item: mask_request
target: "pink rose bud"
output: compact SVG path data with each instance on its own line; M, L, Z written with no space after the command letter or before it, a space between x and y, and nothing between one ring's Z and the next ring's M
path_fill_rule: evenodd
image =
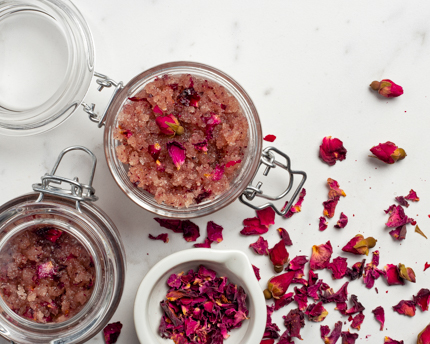
M388 164L393 164L399 160L403 160L407 155L404 149L398 147L392 142L388 141L385 143L381 143L378 145L371 148L370 150L374 155L369 157L377 158L382 161Z
M178 135L182 135L184 133L184 129L180 124L176 117L171 114L167 116L160 116L156 118L156 123L158 126L161 132L166 135L173 136L176 134Z
M388 79L384 79L379 82L377 81L373 81L370 85L371 88L376 91L383 96L388 98L397 97L403 94L403 88L392 81Z

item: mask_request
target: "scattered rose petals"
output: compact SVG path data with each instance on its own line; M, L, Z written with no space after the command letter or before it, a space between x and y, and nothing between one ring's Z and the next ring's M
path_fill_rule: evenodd
M207 236L210 241L219 243L223 241L222 230L223 232L223 227L217 224L212 221L209 221L207 224Z
M261 235L256 242L249 245L255 252L256 253L260 255L268 255L269 253L268 247L268 243Z
M340 257L336 257L338 258L333 259L333 261L327 265L327 269L328 269L332 271L332 278L335 279L340 279L346 274L347 268L347 258Z
M357 339L359 335L356 333L350 333L349 330L345 332L341 332L342 342L342 344L355 344L356 340Z
M325 218L326 217L321 216L319 219L319 229L320 231L324 231L328 227L328 223Z
M404 149L398 147L392 142L388 141L385 143L381 143L378 145L371 148L370 150L374 155L369 157L376 158L388 164L392 164L400 160L403 160L407 155Z
M401 225L403 226L400 226L395 229L390 231L389 234L396 240L400 241L405 239L407 232L406 225Z
M420 200L419 197L418 197L416 192L412 189L411 189L408 195L404 197L404 198L413 202L418 202Z
M352 320L351 327L355 329L360 330L361 326L362 322L363 323L365 316L364 314L360 312L360 313L355 316Z
M389 286L394 285L404 285L404 279L400 277L399 272L399 271L396 265L391 264L387 264L384 268L385 272L385 277L387 282Z
M289 255L287 251L283 240L281 240L271 249L269 251L269 257L271 261L274 266L275 271L278 272L282 271L284 265L288 260Z
M417 344L430 344L430 324L429 324L418 334L417 339Z
M286 306L292 302L293 302L294 299L293 298L294 293L291 292L284 295L277 299L275 299L275 306L274 311L278 310L283 307Z
M323 203L324 209L322 214L328 218L332 218L334 216L336 207L338 203L339 199L339 196L338 196L333 199L330 199L324 202Z
M379 323L380 321L380 331L383 331L383 329L385 321L385 313L383 307L379 306L373 310L372 311L373 315L374 314L375 318Z
M388 208L384 213L389 214L389 218L386 224L387 227L397 227L402 226L406 224L410 223L414 220L405 215L403 207L399 205L397 206L393 204L393 205Z
M395 196L395 200L402 206L407 207L405 208L409 207L409 204L405 198L406 197L400 196L396 197Z
M269 296L274 298L277 299L284 295L295 276L295 271L290 271L292 272L288 272L272 277L268 282L268 287L265 291L265 296ZM267 289L268 293L266 291Z
M379 82L380 81L373 81L370 85L371 88L376 91L381 95L387 98L397 97L403 94L403 88L399 85L396 84L392 81L388 79L384 79Z
M183 236L186 241L189 242L194 242L200 235L199 227L194 223L188 220L183 220L182 223Z
M377 268L379 264L379 251L374 251L373 254L372 262L367 264L366 265L364 270L363 281L368 289L372 288L376 279L378 279L381 275L385 276L385 272Z
M336 225L333 227L338 228L344 228L348 223L348 217L342 212L340 215L340 219L338 220Z
M324 308L322 302L320 302L316 304L310 304L307 308L305 312L305 313L308 317L309 321L318 322L320 322L324 320L328 314L327 310Z
M345 159L347 151L344 147L342 141L336 138L332 138L331 135L323 138L322 144L320 146L320 150L319 152L320 158L330 166L334 165L337 161L341 161Z
M325 325L321 325L320 330L321 334L321 338L322 338L325 344L336 344L341 334L342 324L341 320L337 322L335 323L334 328L330 335L328 337L328 335L330 331L329 327Z
M284 217L289 218L295 214L296 213L301 212L301 210L302 204L306 195L306 189L304 188L303 187L298 197L298 199L294 206L292 206L289 210L284 216ZM283 212L286 209L288 205L288 201L287 201L282 209Z
M260 273L260 269L257 267L253 265L252 265L254 273L258 281L262 280L261 279Z
M420 234L421 235L425 238L428 239L426 235L422 232L418 225L416 225L415 230L415 232Z
M294 337L299 338L297 339L302 339L300 335L300 329L305 326L304 319L304 313L298 309L293 309L286 315L288 316L283 316L284 322L285 327L286 325L287 331L286 329L287 336L291 338Z
M384 339L384 344L404 344L403 340L399 341L393 339L387 336Z
M310 267L312 270L323 269L327 267L329 263L333 250L330 242L329 240L326 244L322 244L318 246L314 245L312 248L312 255L310 259Z
M351 301L353 305L352 307L346 310L345 314L347 314L351 315L356 313L361 312L365 309L363 305L359 302L357 296L355 295L351 295Z
M406 266L403 264L399 264L398 267L399 276L402 278L411 282L414 283L416 282L416 277L414 272L412 268L408 267L404 267Z
M334 199L335 197L339 197L341 196L345 197L346 195L346 194L341 188L340 190L339 184L336 180L329 178L327 179L327 183L330 189L328 193L328 199Z
M405 301L407 300L402 300L395 306L393 306L393 310L399 313L410 317L414 316L415 314L416 309L414 301L409 301L411 300Z
M106 344L112 344L116 343L119 336L121 332L121 330L123 326L120 322L114 322L116 323L111 323L106 326L103 330L104 338Z
M168 243L169 241L168 235L167 233L163 233L157 236L154 236L150 234L148 236L150 239L155 240L161 240L165 243Z
M179 142L175 141L171 141L167 143L167 149L170 156L173 162L178 170L180 169L181 165L183 165L185 161L185 148Z
M263 225L269 227L270 225L275 224L275 212L271 207L267 207L267 208L261 210L257 210L256 212L262 226Z
M266 135L263 140L270 142L274 142L276 138L276 136L274 135L268 134L270 135Z
M160 132L166 135L173 136L176 134L178 135L182 135L184 133L184 129L180 124L176 117L171 114L167 116L160 116L155 119L156 123L160 130Z
M424 288L420 290L416 296L413 296L413 300L416 305L421 308L422 311L426 311L429 309L430 297L430 290Z
M287 231L283 228L278 228L277 230L280 235L281 238L284 242L285 246L292 246L293 244Z
M241 160L237 160L235 161L231 161L227 162L225 167L227 168L235 165L241 163Z
M353 265L352 268L350 268L348 267L345 275L349 277L351 281L352 280L355 280L361 277L363 274L364 269L365 265L365 259L364 259L360 262L358 262Z
M202 243L197 243L193 245L194 247L199 248L211 248L212 241L207 238L206 238L204 242Z
M268 227L261 224L259 219L256 217L254 218L250 218L246 219L243 221L244 227L240 233L243 235L258 235L266 233L268 231Z

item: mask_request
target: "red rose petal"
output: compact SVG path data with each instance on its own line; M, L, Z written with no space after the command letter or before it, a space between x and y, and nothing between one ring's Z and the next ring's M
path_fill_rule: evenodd
M414 220L405 215L403 207L399 205L397 206L393 204L393 205L388 208L384 213L389 214L389 218L386 224L387 227L397 227L402 226L413 221Z
M374 314L375 318L379 323L380 321L380 331L383 331L383 329L385 321L385 313L383 307L379 306L373 310L372 311L373 315Z
M38 229L36 232L37 235L41 236L46 239L54 243L60 238L63 232L61 230L53 228L54 227L45 227Z
M292 246L293 244L287 231L283 228L278 228L277 230L280 235L281 238L284 242L285 246Z
M297 302L299 310L304 311L307 307L307 296L306 287L304 286L300 289L299 290L296 286L294 289L295 292L294 299Z
M281 240L271 249L269 251L269 257L276 270L276 267L280 267L282 268L283 266L288 260L289 255L286 249L285 244L283 240Z
M259 268L253 265L252 265L254 273L258 281L262 280L261 279L260 272L259 273L260 269Z
M404 240L407 233L406 225L401 225L403 226L400 226L395 229L390 231L389 233L394 239L399 241Z
M327 267L329 263L333 250L330 242L329 240L326 244L322 244L318 246L314 245L312 248L312 255L310 261L310 267L312 270L323 269Z
M330 166L334 165L337 161L341 161L345 159L347 151L344 147L342 141L336 138L332 138L331 135L323 138L322 144L320 146L320 158Z
M350 268L348 267L345 275L351 279L351 280L355 280L361 277L363 274L364 269L365 265L365 259L364 259L360 262L358 262L353 265L352 268Z
M344 276L345 276L347 269L347 258L340 257L336 257L338 258L333 259L333 261L327 265L327 269L331 270L333 279L340 279Z
M429 324L418 334L417 339L417 344L430 344L430 324Z
M320 322L324 320L328 314L327 310L323 307L322 302L320 302L316 304L310 304L307 308L305 313L308 317L309 321L318 322Z
M261 235L256 242L249 245L254 251L256 253L260 255L267 255L269 254L268 243Z
M183 232L182 227L182 221L180 220L172 220L168 219L154 218L154 220L158 222L160 225L160 226L171 230L176 233L181 233Z
M334 328L330 335L327 334L330 332L329 326L321 325L320 329L321 333L321 337L323 340L325 344L336 344L341 334L342 324L341 320L335 323Z
M395 200L402 206L407 207L405 208L409 207L409 204L405 198L406 197L400 196L396 197L395 196Z
M289 218L295 214L296 213L301 212L301 210L302 204L306 195L306 189L304 188L303 187L298 197L298 199L294 206L292 206L289 210L284 216L284 217ZM287 201L282 209L283 212L286 207L287 207L288 203L288 201Z
M420 290L416 296L413 296L413 300L416 305L423 311L427 311L429 309L430 297L430 290L424 288Z
M423 272L424 271L426 271L430 266L430 264L427 262L426 261L424 268Z
M268 227L261 224L259 219L256 217L254 218L250 218L246 219L243 221L244 227L240 233L243 235L260 235L265 233L268 231Z
M225 167L227 168L235 165L241 163L241 160L238 160L234 161L230 161L226 163Z
M149 145L148 148L148 152L152 157L155 160L153 161L157 161L161 151L161 146L157 143L153 144L155 145Z
M352 322L351 327L355 329L360 330L361 326L362 322L363 323L365 316L363 313L358 313L352 320Z
M358 300L357 296L355 295L351 295L351 299L350 299L353 305L352 307L346 310L345 314L351 315L360 312L362 312L365 308Z
M264 225L268 227L273 224L275 224L275 212L271 207L267 207L267 208L261 210L257 210L256 212L262 226L263 225Z
M153 109L153 113L154 112L161 115L163 114L163 112L159 107L157 104Z
M347 291L347 287L349 283L350 282L345 282L337 292L335 294L332 288L329 288L322 293L321 295L321 299L323 303L327 303L334 302L339 303L346 302L348 293Z
M374 281L380 277L378 276L385 275L385 272L377 268L379 264L379 251L374 251L373 254L373 258L371 263L367 264L366 265L364 270L363 281L368 289L372 288L374 284Z
M180 169L181 165L183 165L185 161L185 148L179 142L175 141L171 141L167 143L167 149L170 156L173 162L178 170Z
M341 188L340 190L339 184L336 180L329 178L327 179L327 183L330 189L328 195L328 199L335 199L333 198L338 197L342 196L345 197L346 195L346 194Z
M323 203L324 209L323 213L327 218L331 218L334 216L335 210L339 200L339 196L338 196L333 199L330 199L324 202Z
M272 294L273 298L277 299L284 295L295 276L295 271L290 271L292 272L287 272L276 276L271 278L268 282L268 289Z
M356 340L357 339L359 335L356 333L351 333L348 331L346 332L341 332L342 342L342 344L355 344Z
M272 316L274 309L274 305L270 306L266 305L267 311L267 316L265 332L264 331L263 338L265 338L274 339L279 338L279 333L280 329L279 328L272 320Z
M262 139L269 142L274 142L276 138L276 136L274 135L268 134L270 135L267 135Z
M286 329L287 336L291 338L295 337L299 339L302 339L300 335L300 329L305 326L304 319L304 313L298 309L295 309L290 311L287 315L288 316L283 316L284 322L285 327L286 325L287 331Z
M212 241L208 238L207 237L203 243L197 243L193 245L194 247L199 248L211 248Z
M385 272L384 276L389 286L394 285L405 285L404 280L400 277L398 269L396 265L391 264L387 264L384 268Z
M194 148L199 151L207 152L208 150L208 141L205 139L204 141L196 143L197 144L193 144Z
M419 197L418 197L416 192L412 189L411 189L408 195L404 197L404 198L413 202L418 202L420 200Z
M388 164L392 164L399 160L405 159L406 155L406 154L403 149L400 148L393 143L393 142L388 141L385 143L381 143L378 145L371 148L370 150L374 155L370 157L372 157L377 158L382 161Z
M393 306L393 310L401 314L411 317L415 315L416 308L415 306L415 302L413 301L407 300L409 301L403 300L402 300L395 306Z
M404 344L403 340L399 341L393 339L387 336L384 339L384 344Z
M294 299L293 298L294 293L291 292L284 295L277 299L275 299L275 306L274 311L278 310L283 307L286 306L292 302L293 302Z
M212 175L212 179L213 181L217 181L221 180L224 174L224 165L217 165L213 171Z
M319 219L319 229L320 231L324 231L328 226L328 222L327 222L325 217L321 216Z
M161 240L165 243L168 243L169 241L168 235L167 233L163 233L157 236L156 237L150 234L148 236L150 239L155 240Z
M188 220L184 220L182 223L183 235L184 239L188 242L194 242L200 235L199 227L195 224L192 222Z
M358 251L358 250L354 248L355 245L364 239L363 235L359 234L358 234L347 243L342 249L342 251L352 253L358 255L362 254Z
M348 218L343 212L340 214L340 218L337 222L337 224L333 227L341 229L345 227L348 223Z
M219 243L223 241L222 230L223 232L223 227L217 224L212 221L209 221L207 224L207 236L210 241Z
M106 344L112 344L116 343L119 336L121 332L121 330L123 326L120 322L114 322L116 323L111 323L106 326L103 330L104 338Z

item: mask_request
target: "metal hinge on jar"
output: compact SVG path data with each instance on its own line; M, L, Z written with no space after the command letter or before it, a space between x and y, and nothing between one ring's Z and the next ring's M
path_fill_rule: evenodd
M275 147L268 147L263 150L257 171L258 171L263 164L266 167L262 175L267 176L272 168L280 167L289 173L289 182L287 187L279 196L274 196L266 195L261 188L263 184L260 180L255 186L252 183L247 187L239 198L241 202L256 210L261 210L270 207L280 216L284 216L289 211L305 182L307 177L306 173L302 171L295 171L291 170L291 166L290 157ZM294 180L294 175L301 175L302 178L294 193L288 202L287 206L280 210L277 209L275 205L271 202L266 203L260 206L256 206L249 202L253 200L256 196L262 198L272 201L276 201L282 199L288 194L289 194L293 186ZM276 160L275 153L286 159L286 164Z
M123 87L123 82L117 82L111 79L107 76L100 73L95 72L94 75L98 78L96 81L99 86L97 89L100 93L105 87L109 88L113 86L115 87L114 91L111 96L103 113L99 116L95 111L95 103L88 104L84 102L80 103L83 107L85 112L89 115L89 119L94 122L98 123L98 127L101 128L104 124L106 115L109 107L111 103L116 95Z
M80 202L90 202L97 201L98 197L95 194L95 190L92 186L92 184L94 177L97 160L96 156L87 148L82 146L72 146L65 149L60 153L54 166L50 174L48 173L41 177L42 181L43 182L32 185L34 191L41 193L36 201L37 202L41 202L46 194L57 196L73 200L76 202L76 209L82 213L80 206ZM80 183L78 178L71 179L55 175L55 174L62 159L66 153L76 150L80 150L90 155L92 162L91 172L88 184ZM53 184L60 185L63 183L69 184L70 188L69 189L51 185Z

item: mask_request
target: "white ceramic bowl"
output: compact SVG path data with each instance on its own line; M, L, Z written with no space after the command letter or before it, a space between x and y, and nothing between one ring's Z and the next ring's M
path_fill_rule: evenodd
M137 292L134 308L134 318L137 335L141 344L161 344L174 343L169 339L164 339L159 336L158 331L162 314L160 303L165 297L169 288L166 282L169 276L173 273L185 272L191 269L195 270L202 265L217 272L217 276L227 276L230 282L242 286L247 294L247 304L249 311L249 319L244 321L241 327L230 332L230 337L223 342L227 344L259 344L264 333L266 321L266 303L260 286L254 274L251 263L243 252L235 250L224 251L201 248L195 248L174 253L163 259L154 266L143 279Z

